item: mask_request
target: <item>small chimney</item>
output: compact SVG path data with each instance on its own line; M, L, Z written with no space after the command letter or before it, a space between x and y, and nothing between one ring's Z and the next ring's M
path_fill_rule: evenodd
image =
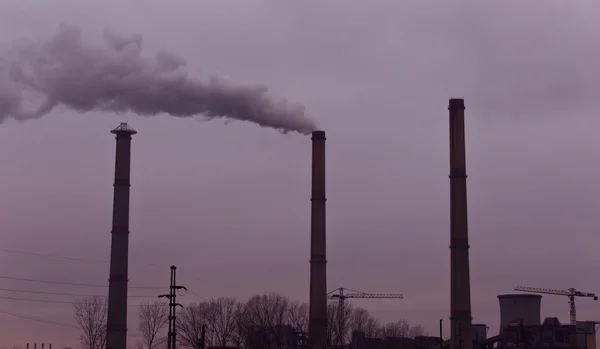
M117 128L110 132L116 135L116 148L114 193L110 263L107 330L107 348L116 349L127 349L127 303L128 261L129 223L130 181L130 159L132 135L138 133L125 123L121 123Z
M326 137L324 131L316 131L312 133L312 186L311 209L310 287L309 304L309 328L308 349L322 349L326 347L327 341L327 294L326 261L326 201L325 184L326 180L325 163L325 143Z
M450 145L450 202L451 236L450 240L451 262L451 313L450 317L451 323L451 349L473 349L470 286L469 250L468 233L466 167L464 120L465 103L463 99L450 99L449 103Z

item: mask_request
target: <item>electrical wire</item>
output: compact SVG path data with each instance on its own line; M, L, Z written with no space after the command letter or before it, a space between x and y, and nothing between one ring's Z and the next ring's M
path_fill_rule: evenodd
M12 316L30 320L40 322L51 324L59 326L72 328L79 329L77 326L58 322L39 318L21 314L15 313L7 310L1 309L0 308L0 313L10 315Z
M48 292L42 291L35 291L15 289L10 289L0 288L0 291L14 292L25 293L37 294L54 295L65 296L88 297L106 297L106 295L92 294L87 294L65 293ZM129 296L128 294L128 298L156 298L156 296Z
M4 249L0 248L0 252L4 252L24 255L41 257L58 259L76 261L85 261L99 263L107 264L110 262L107 260L94 259L86 258L76 257L47 254L36 253L17 250L9 249ZM158 267L168 267L168 265L164 265L152 263L132 263L129 265L135 266Z
M104 260L89 259L85 258L71 257L54 255L44 254L29 252L14 250L8 249L4 249L0 248L0 252L5 252L24 255L41 257L59 259L75 261L85 261L103 263L108 263L108 261Z
M14 300L19 301L24 301L35 302L46 303L67 304L77 304L80 302L68 301L50 300L36 299L24 298L12 297L0 296L0 299ZM141 304L128 304L128 306L141 306Z
M81 329L78 326L45 319L40 318L26 315L13 312L3 309L0 309L0 314L4 314L20 318L38 322L56 325L58 326L76 329ZM130 333L126 334L131 337L140 338L144 339L143 338L143 336L134 334L128 334Z
M195 296L205 301L207 301L207 299L197 294L191 290L188 290L188 292L189 292Z
M4 276L0 275L0 279L7 279L21 281L34 282L39 283L54 284L65 285L76 286L95 287L106 288L109 286L107 285L89 284L75 283L55 281L40 280L34 279L14 277L8 276ZM157 287L135 286L128 286L128 288L137 289L152 289L156 290L163 289L166 287Z

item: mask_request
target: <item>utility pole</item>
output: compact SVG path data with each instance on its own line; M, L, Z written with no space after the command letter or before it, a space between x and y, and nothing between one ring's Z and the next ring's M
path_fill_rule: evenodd
M165 297L169 299L169 315L168 344L168 349L176 349L176 307L179 306L183 308L182 304L176 303L177 290L183 289L187 291L187 288L183 286L178 286L176 283L176 266L170 266L171 273L170 284L170 290L169 294L158 295L159 298Z

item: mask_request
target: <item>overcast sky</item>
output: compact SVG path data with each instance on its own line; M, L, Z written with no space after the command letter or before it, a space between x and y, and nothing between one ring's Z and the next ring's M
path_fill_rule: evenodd
M0 5L0 40L51 36L61 22L81 27L86 40L99 43L105 26L123 33L142 33L147 56L162 48L186 58L191 74L222 74L236 81L265 83L273 96L304 104L327 133L328 290L343 287L369 292L404 293L405 300L351 301L370 310L382 323L403 318L436 334L439 318L449 318L449 259L448 98L465 98L473 322L489 324L491 334L497 334L499 318L497 294L508 293L517 285L600 292L597 274L600 219L600 145L598 111L600 107L600 46L598 42L600 5L582 1L391 1L272 1L45 0L1 0ZM109 131L124 120L140 132L133 138L131 187L130 286L168 286L170 264L178 265L180 283L201 297L232 296L244 299L256 293L279 292L299 300L308 300L310 196L310 138L296 134L285 135L249 123L179 119L163 115L152 117L75 112L60 107L40 120L20 123L10 120L0 126L0 217L3 249L83 259L76 261L0 251L0 276L95 284L107 282L110 239L115 141ZM78 345L78 329L0 314L0 347L50 341L57 348ZM0 298L0 311L74 325L72 304L18 301ZM83 294L105 293L105 288L39 284L0 278L0 288ZM568 321L567 297L545 296L541 315ZM600 320L599 306L590 299L579 299L578 318L584 320ZM73 297L0 292L0 296L70 302ZM138 334L136 308L130 307L129 334ZM130 296L154 296L159 290L131 289ZM187 303L201 300L189 292L180 301ZM130 304L138 304L143 298L131 298Z

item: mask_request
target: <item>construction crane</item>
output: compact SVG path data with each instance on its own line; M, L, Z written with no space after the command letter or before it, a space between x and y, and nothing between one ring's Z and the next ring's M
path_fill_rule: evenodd
M541 294L560 295L569 297L570 313L570 325L576 325L576 314L575 297L587 297L592 298L596 301L599 298L593 293L583 292L579 291L574 288L564 289L566 290L560 290L540 288L518 286L513 290L517 291L535 293Z
M344 288L338 288L328 293L328 298L338 300L338 311L339 331L337 341L337 345L342 345L343 339L345 332L344 306L345 300L350 298L359 299L403 299L403 294L389 294L371 293L367 293L350 289ZM348 293L345 291L351 291Z

